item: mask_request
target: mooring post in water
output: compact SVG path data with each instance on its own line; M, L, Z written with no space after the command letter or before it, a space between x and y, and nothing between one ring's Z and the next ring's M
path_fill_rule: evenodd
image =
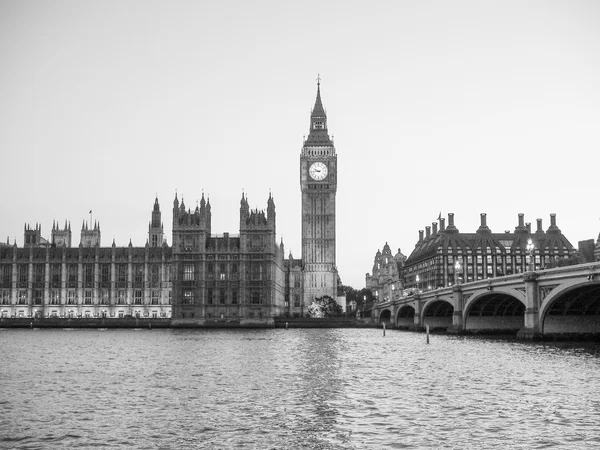
M151 325L151 321L148 325L148 329L151 330L152 329Z
M288 322L285 323L285 328L288 329Z
M429 344L429 327L430 326L426 325L426 343Z
M385 336L385 322L382 323L383 327L383 336Z

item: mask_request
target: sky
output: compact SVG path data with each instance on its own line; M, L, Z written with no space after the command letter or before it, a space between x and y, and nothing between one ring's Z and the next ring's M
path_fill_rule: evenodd
M56 1L0 0L0 241L23 245L23 225L41 223L43 237L50 238L52 223L70 221L76 246L83 220L100 221L103 245L145 246L154 198L160 201L167 242L171 243L172 202L176 193L192 209L204 193L212 205L212 233L239 233L239 202L244 191L252 208L265 209L270 192L276 204L278 242L283 239L286 254L301 258L301 202L299 160L320 75L322 98L338 156L337 227L337 264L342 283L361 289L377 251L386 244L408 256L418 240L418 231L453 212L460 232L474 232L480 224L480 213L487 213L487 223L493 232L513 231L522 212L535 229L537 217L547 230L553 212L562 231L575 247L580 240L597 239L600 231L599 183L600 137L600 3L596 1L311 1Z

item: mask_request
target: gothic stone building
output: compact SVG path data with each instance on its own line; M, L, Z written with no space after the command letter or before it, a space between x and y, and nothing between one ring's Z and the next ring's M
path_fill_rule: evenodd
M71 248L71 228L69 223L62 230L54 223L50 243L41 237L41 226L37 225L34 229L25 226L24 247L6 245L0 246L0 317L123 317L127 316L165 318L170 316L171 267L171 249L164 245L137 247L116 247L114 241L111 247L101 247L101 234L98 222L92 227L85 223L82 225L80 246Z
M83 223L79 247L71 248L71 226L67 223L62 229L54 223L50 242L41 237L41 226L25 227L24 246L0 244L0 317L15 317L170 317L175 324L197 324L203 321L262 321L277 316L300 316L306 314L308 305L317 297L328 295L335 299L339 282L335 256L335 199L337 188L337 155L327 130L327 118L322 104L318 82L316 101L310 119L310 130L300 154L300 175L302 202L302 259L284 258L284 245L276 241L276 216L274 199L269 195L266 210L251 210L244 194L240 203L239 235L213 234L211 227L211 204L203 196L195 210L187 209L176 195L173 204L172 247L166 244L158 199L154 202L146 245L142 247L116 247L114 240L111 247L102 247L100 225Z

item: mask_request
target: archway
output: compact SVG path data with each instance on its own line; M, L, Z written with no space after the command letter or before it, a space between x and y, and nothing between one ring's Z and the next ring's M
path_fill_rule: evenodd
M452 318L454 309L451 303L443 300L436 300L426 305L423 314L423 326L429 326L429 330L447 330L452 324Z
M469 307L465 316L465 330L474 331L513 333L518 332L524 325L524 319L525 305L518 299L508 294L499 292L491 292L474 300Z
M542 319L542 332L545 334L600 334L600 283L586 284L567 291L559 295L546 307L546 311Z
M389 326L391 322L391 312L389 309L385 309L381 311L379 318L379 323L381 324L385 323L387 327L388 326Z
M399 310L397 316L396 324L397 328L404 329L408 329L414 327L415 323L414 320L415 314L415 310L413 306L407 305L403 305Z

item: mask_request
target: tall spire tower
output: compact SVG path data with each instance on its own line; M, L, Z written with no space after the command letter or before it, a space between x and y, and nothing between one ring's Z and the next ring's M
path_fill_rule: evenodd
M335 299L337 292L336 242L336 217L335 204L337 188L337 157L334 145L328 134L327 117L321 99L320 76L317 80L317 94L315 104L310 117L310 130L302 149L300 159L300 179L302 199L302 254L304 278L304 306L308 307L316 298L327 295Z

